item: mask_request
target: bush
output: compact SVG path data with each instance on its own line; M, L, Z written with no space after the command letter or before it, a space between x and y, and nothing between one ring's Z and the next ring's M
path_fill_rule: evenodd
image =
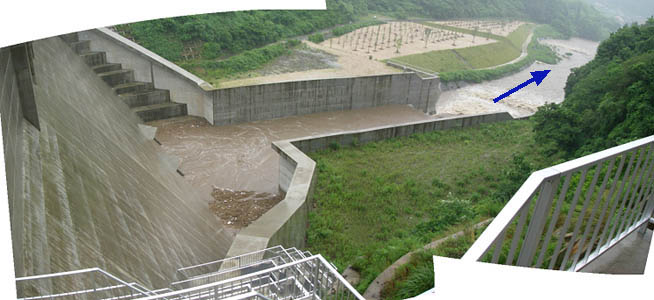
M317 44L323 42L325 39L322 33L315 33L317 34L310 35L308 38L308 40L312 42Z
M295 47L301 43L296 40L291 40L284 43L273 44L268 46L247 51L224 60L216 61L204 61L192 63L181 64L181 66L187 69L191 69L199 67L209 70L211 78L223 78L227 76L254 70L280 56L290 53L290 49ZM207 51L210 51L213 46L209 45Z
M209 43L204 43L202 51L202 56L208 59L213 59L217 58L220 54L221 48L219 44L212 42L207 42Z

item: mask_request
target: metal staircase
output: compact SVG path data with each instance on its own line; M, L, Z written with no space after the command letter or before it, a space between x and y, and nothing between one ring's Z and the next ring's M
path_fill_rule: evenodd
M128 283L98 268L61 273L27 277L16 279L19 292L19 299L31 300L42 299L135 299L152 300L157 299L180 300L214 300L218 299L243 300L249 299L270 300L313 299L364 299L338 272L334 267L321 256L294 248L285 248L277 246L271 248L233 257L192 266L180 268L176 273L177 281L171 283L169 288L154 291L143 287L137 283ZM48 284L43 284L42 280L48 280ZM21 296L20 291L29 294Z

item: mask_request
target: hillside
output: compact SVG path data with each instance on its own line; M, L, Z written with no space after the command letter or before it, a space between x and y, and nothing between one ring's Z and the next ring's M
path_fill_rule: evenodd
M541 108L534 117L537 123L535 127L537 141L547 154L567 158L577 157L650 135L654 134L654 18L650 18L645 24L626 26L616 32L599 46L596 58L586 65L573 71L567 81L565 101L561 105L553 104Z
M327 11L251 11L207 14L155 20L116 26L119 31L147 48L168 59L175 62L222 59L276 42L324 30L330 33L329 29L339 25L371 21L374 15L381 14L400 19L419 17L428 19L501 18L520 19L551 25L566 36L575 36L595 40L600 40L608 37L608 33L617 27L617 23L599 13L596 9L581 0L556 0L545 2L538 0L500 0L494 1L478 0L459 1L452 0L327 0ZM275 57L265 57L269 61Z
M621 21L626 23L637 22L642 22L654 15L654 2L645 0L585 0L589 3L595 6L599 10L608 15L617 17Z

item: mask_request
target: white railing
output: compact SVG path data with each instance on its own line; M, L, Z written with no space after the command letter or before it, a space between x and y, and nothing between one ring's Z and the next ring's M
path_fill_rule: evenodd
M133 299L157 294L136 283L128 283L109 273L99 268L91 268L73 271L23 277L16 279L16 283L19 299L26 300L49 299Z
M527 180L483 233L461 259L529 267L576 271L580 270L635 230L644 228L652 215L654 207L654 135L535 172Z
M204 299L209 300L237 298L241 298L251 292L256 292L258 297L264 297L272 299L304 299L308 298L321 299L350 299L365 300L320 254L308 257L282 265L220 281L153 296L145 297L140 300L171 299Z
M270 248L223 259L178 269L176 275L177 281L171 283L172 289L177 290L183 289L219 281L254 272L266 268L278 266L311 256L304 253L295 248L290 248L286 249L280 246L276 246Z

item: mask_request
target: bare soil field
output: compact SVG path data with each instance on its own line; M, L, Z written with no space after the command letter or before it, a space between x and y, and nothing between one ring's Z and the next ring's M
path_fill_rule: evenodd
M374 59L383 60L401 56L438 50L462 48L496 42L469 35L441 29L437 29L417 23L409 22L392 22L387 24L365 27L339 37L332 38L322 42L320 46L347 51L367 58L371 55Z

